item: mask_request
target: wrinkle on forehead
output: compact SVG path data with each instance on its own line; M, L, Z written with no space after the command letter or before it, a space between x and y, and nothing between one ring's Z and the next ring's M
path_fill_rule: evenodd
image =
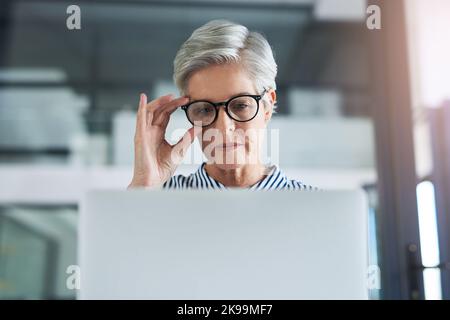
M251 94L258 94L253 81L243 67L237 64L226 64L222 65L214 65L200 70L194 73L189 79L186 94L190 101L197 100L224 101L232 97L242 93Z

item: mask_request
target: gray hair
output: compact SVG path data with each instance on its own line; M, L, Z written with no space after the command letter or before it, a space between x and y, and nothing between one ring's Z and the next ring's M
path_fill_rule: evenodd
M244 26L225 20L212 20L194 31L190 37L185 41L179 50L174 60L174 70L173 79L182 96L186 94L187 84L190 76L195 72L211 65L230 63L241 63L253 81L259 93L266 89L272 88L276 91L276 84L275 80L277 73L277 65L275 61L271 47L263 35L257 32L251 32Z

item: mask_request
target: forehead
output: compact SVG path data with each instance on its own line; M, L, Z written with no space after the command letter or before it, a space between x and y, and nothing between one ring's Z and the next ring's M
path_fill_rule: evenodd
M188 83L187 94L191 100L203 99L212 100L224 100L234 95L246 92L253 94L256 94L254 83L244 68L237 64L223 64L221 65L213 65L195 72L189 79Z

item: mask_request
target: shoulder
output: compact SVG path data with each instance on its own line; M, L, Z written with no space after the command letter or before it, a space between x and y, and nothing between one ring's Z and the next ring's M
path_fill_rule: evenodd
M205 162L196 171L187 176L183 175L175 175L163 184L163 189L209 189L222 190L227 188L219 182L215 180L207 174L204 168ZM289 179L279 167L275 165L269 167L269 174L261 181L249 188L249 190L287 190L310 191L315 191L319 190L318 188L304 183L298 180L293 179Z
M289 190L308 191L312 191L319 189L315 187L296 179L292 179L287 176L281 168L276 165L271 165L271 173L254 189L259 190Z
M204 162L196 171L186 176L181 174L172 176L170 179L163 184L163 189L220 189L221 187L218 182L209 177L204 169Z
M319 191L319 188L316 187L308 184L306 184L298 180L292 179L288 179L286 185L283 189L287 190L291 190L310 191Z
M195 189L199 187L201 185L200 184L195 174L196 173L193 173L187 176L181 175L182 174L172 176L170 179L163 184L163 189L186 189L191 188Z
M162 187L164 189L179 189L186 188L186 184L187 185L189 180L189 176L187 177L183 175L175 175L171 177L170 178L170 179L165 182Z

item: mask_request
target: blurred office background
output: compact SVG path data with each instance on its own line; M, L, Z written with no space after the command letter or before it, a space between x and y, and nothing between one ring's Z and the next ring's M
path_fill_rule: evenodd
M450 194L450 112L448 76L450 72L450 44L446 36L450 23L450 5L447 0L370 1L362 0L221 0L217 1L187 0L165 1L139 0L46 1L2 0L0 10L0 299L74 299L77 292L66 288L67 266L76 265L78 207L83 192L90 188L126 188L132 175L134 125L139 93L144 91L151 97L177 92L172 83L172 62L178 48L193 30L211 19L224 18L238 22L263 33L272 45L278 65L278 110L270 127L280 129L279 164L289 176L325 189L364 188L369 196L369 264L380 267L381 289L370 289L371 299L450 299L449 255L450 203L446 195ZM372 3L381 7L381 30L369 30L366 25L367 9ZM72 3L81 7L81 30L68 30L66 9ZM180 109L172 116L167 139L176 139L175 129L189 127L184 114ZM186 160L179 169L180 174L193 171L199 165ZM198 152L198 145L194 145L191 152Z

